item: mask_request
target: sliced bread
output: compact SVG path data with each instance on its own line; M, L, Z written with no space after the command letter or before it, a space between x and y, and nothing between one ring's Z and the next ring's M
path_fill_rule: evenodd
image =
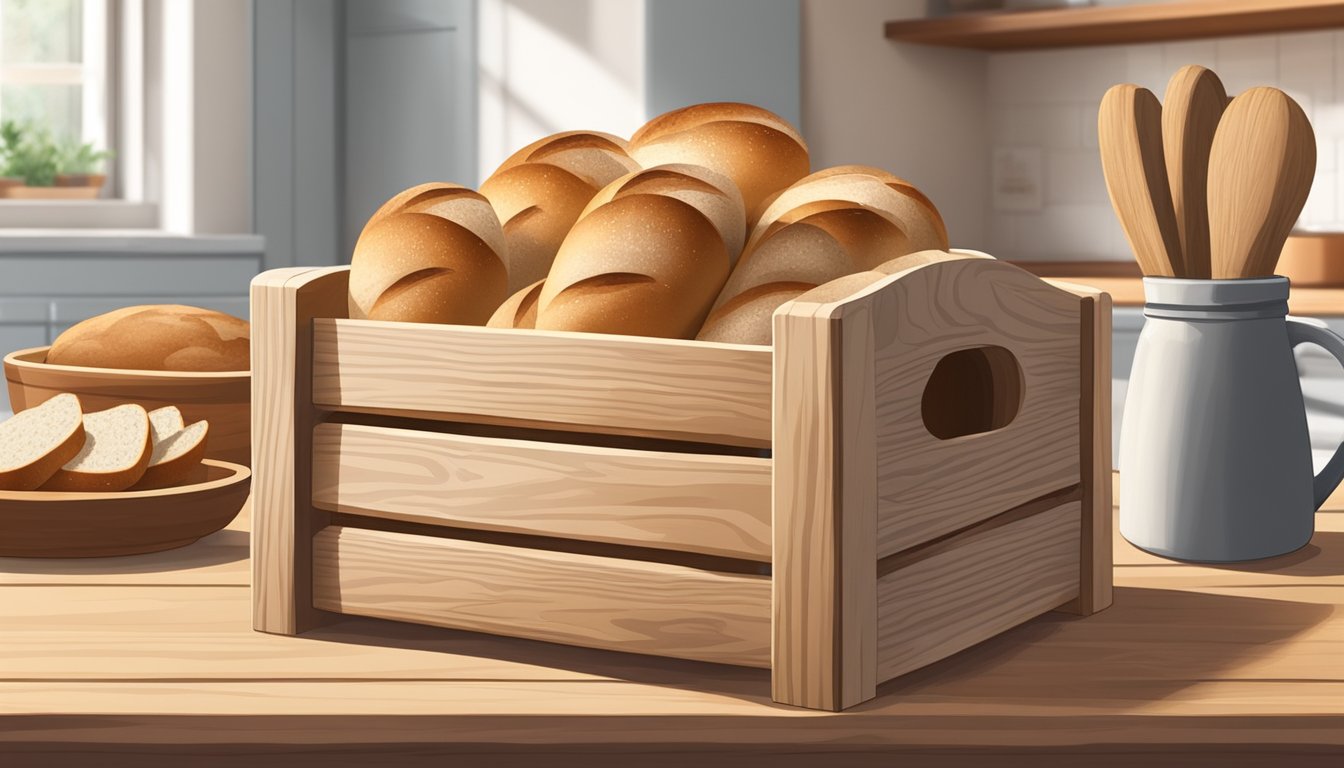
M195 476L205 474L201 460L204 456L209 425L207 421L198 421L161 439L156 436L149 464L140 480L132 488L138 490L169 487L186 484L197 480Z
M143 407L132 403L85 415L83 419L87 439L77 455L58 470L41 489L45 490L85 492L126 490L141 478L150 461L153 445L148 415Z
M156 446L161 442L185 427L185 421L179 409L175 406L169 405L148 412L152 439ZM153 459L151 459L151 467L153 464Z
M39 405L19 413L0 424L0 490L33 490L42 486L64 465L77 455L85 443L85 429L83 425L81 404L75 395L66 393L56 396Z

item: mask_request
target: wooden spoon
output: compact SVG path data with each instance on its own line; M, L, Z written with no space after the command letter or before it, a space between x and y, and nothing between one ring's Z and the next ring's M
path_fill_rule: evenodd
M1151 276L1184 276L1179 234L1164 160L1162 142L1162 108L1156 97L1148 90L1132 84L1115 85L1103 95L1098 118L1098 131L1101 160L1108 191L1114 208L1143 272Z
M1212 141L1227 100L1223 84L1213 72L1201 66L1189 65L1178 70L1170 80L1162 106L1162 132L1167 174L1180 242L1184 278L1209 278L1211 274L1207 196L1208 165Z
M1226 279L1273 275L1281 249L1309 194L1316 166L1316 149L1313 131L1303 109L1279 89L1257 86L1237 96L1228 105L1216 129L1209 160L1208 197L1213 278Z

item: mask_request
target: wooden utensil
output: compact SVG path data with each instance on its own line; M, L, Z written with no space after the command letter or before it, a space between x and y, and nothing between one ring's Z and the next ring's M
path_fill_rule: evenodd
M1108 89L1102 100L1098 118L1099 147L1107 187L1114 208L1143 272L1151 276L1184 276L1179 235L1162 148L1162 108L1156 97L1148 90L1132 84L1121 84Z
M1220 118L1227 103L1227 96L1222 83L1212 71L1197 65L1188 65L1177 71L1170 80L1162 106L1162 132L1166 169L1180 242L1184 278L1209 278L1211 274L1207 196L1208 162L1213 139Z
M1316 164L1316 149L1313 131L1303 109L1279 89L1257 86L1237 96L1227 106L1215 134L1209 160L1208 192L1212 277L1225 279L1272 275L1282 247L1309 194Z

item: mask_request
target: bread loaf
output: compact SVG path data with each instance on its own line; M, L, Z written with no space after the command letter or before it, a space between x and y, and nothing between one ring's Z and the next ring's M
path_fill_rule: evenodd
M120 309L82 321L58 336L45 358L48 364L105 368L168 371L245 371L250 368L249 349L250 328L248 322L226 314L196 307L179 305L142 305Z
M461 186L444 183L426 183L401 192L383 205L367 222L354 249L349 280L351 318L483 325L507 295L507 253L503 232L493 209L484 196Z
M737 343L771 344L773 310L813 288L849 274L871 270L899 255L930 250L944 251L947 247L946 230L933 204L909 183L881 170L858 166L844 166L815 173L775 197L754 230L742 256L697 336L700 340Z
M562 241L587 204L598 191L617 178L638 169L638 165L628 156L624 139L604 133L575 131L549 136L513 154L480 186L480 193L489 200L501 223L508 252L509 291L514 292L545 277Z
M784 119L765 109L741 103L710 103L681 108L653 118L631 137L629 149L631 157L645 167L674 163L702 165L728 176L738 186L744 202L748 226L754 225L764 210L769 197L809 174L809 158L806 144L797 130Z
M730 179L707 168L670 164L628 174L604 188L594 197L562 244L538 299L536 328L681 338L693 338L734 264L746 221L740 195Z
M531 329L536 327L537 303L545 280L539 280L514 293L498 308L487 323L488 327L522 329Z

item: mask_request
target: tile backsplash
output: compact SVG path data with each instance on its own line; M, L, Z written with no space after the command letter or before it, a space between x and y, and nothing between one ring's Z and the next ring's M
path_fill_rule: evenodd
M1335 165L1344 137L1344 31L1324 31L1138 45L993 54L987 58L995 191L990 200L990 250L999 257L1033 260L1065 259L1130 260L1130 250L1109 203L1097 151L1096 115L1101 96L1113 83L1134 82L1163 97L1169 76L1183 64L1200 64L1217 72L1231 96L1257 84L1280 87L1300 103L1313 124L1317 139L1318 165L1312 190L1298 224L1303 228L1344 230L1344 169ZM1027 177L1040 180L1039 206L1022 206L1021 161L1039 157L1039 173Z

